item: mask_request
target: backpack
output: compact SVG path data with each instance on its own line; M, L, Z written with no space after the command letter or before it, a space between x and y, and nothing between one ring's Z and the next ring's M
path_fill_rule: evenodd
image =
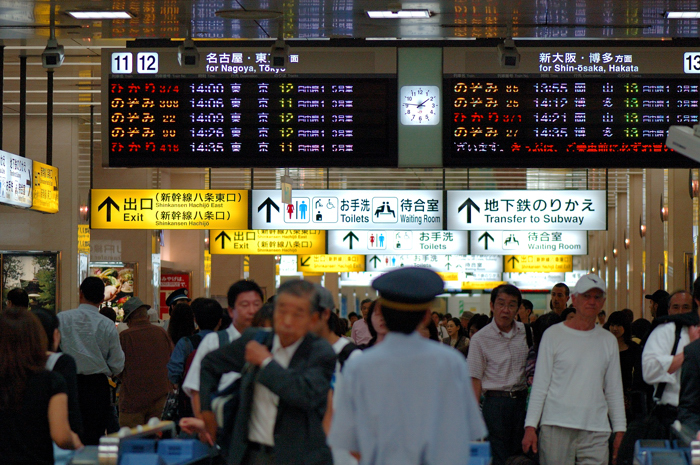
M354 343L348 342L341 350L337 355L337 359L340 365L342 371L344 364L350 356L352 352L359 349Z
M193 417L194 413L192 407L191 400L180 385L177 390L177 403L176 410L177 418L168 418L174 421L178 420L180 418ZM186 358L182 377L183 383L188 373L198 347L202 340L202 336L198 333L187 337L192 345L193 349Z

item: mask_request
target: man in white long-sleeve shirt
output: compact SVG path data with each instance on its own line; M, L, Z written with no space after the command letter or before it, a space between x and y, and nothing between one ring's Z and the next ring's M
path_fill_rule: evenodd
M680 337L675 355L671 355L676 335L676 324L670 322L657 326L651 333L645 345L642 357L642 369L644 381L656 389L659 383L667 383L658 404L667 406L662 410L667 411L668 424L674 422L677 413L676 408L679 403L681 369L684 359L684 347L698 338L699 332L698 328L694 326L683 326L680 333ZM691 312L693 303L691 294L685 291L678 291L670 295L668 301L668 307L669 315L677 315Z
M540 465L570 465L577 464L604 465L608 463L608 441L611 429L616 433L612 449L614 461L626 427L618 345L614 335L595 325L597 315L604 305L606 288L604 281L595 274L584 275L577 283L571 298L577 313L573 319L554 325L545 332L540 345L533 384L526 418L523 448L525 452L539 450ZM540 425L539 448L536 429Z

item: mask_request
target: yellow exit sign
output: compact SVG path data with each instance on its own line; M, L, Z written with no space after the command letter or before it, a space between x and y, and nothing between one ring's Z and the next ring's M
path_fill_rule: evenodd
M245 229L248 225L248 191L242 190L131 189L92 189L91 194L91 229Z
M507 283L504 281L462 281L461 284L461 290L483 290L494 289L499 286Z
M552 273L570 272L573 271L573 257L570 255L506 255L504 258L505 262L504 271L508 273L513 272L529 272Z
M326 250L326 231L312 230L210 230L210 253L215 254L260 255L288 255L311 254L324 254Z
M297 260L297 271L305 273L311 272L314 273L337 272L365 272L365 255L327 255L298 255Z

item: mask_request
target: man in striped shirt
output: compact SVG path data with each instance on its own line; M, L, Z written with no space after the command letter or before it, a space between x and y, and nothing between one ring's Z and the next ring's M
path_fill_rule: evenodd
M520 291L514 285L504 284L494 289L491 294L490 307L493 317L493 321L474 335L470 343L468 359L473 388L478 402L483 392L484 398L482 411L489 433L489 438L493 455L493 465L504 465L509 456L519 454L526 411L527 387L525 369L528 347L524 323L514 321L522 300Z

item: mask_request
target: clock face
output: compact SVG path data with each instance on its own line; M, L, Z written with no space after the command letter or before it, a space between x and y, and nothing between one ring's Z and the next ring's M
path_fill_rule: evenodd
M440 120L440 95L438 86L403 86L400 91L401 121L402 125L437 125Z

